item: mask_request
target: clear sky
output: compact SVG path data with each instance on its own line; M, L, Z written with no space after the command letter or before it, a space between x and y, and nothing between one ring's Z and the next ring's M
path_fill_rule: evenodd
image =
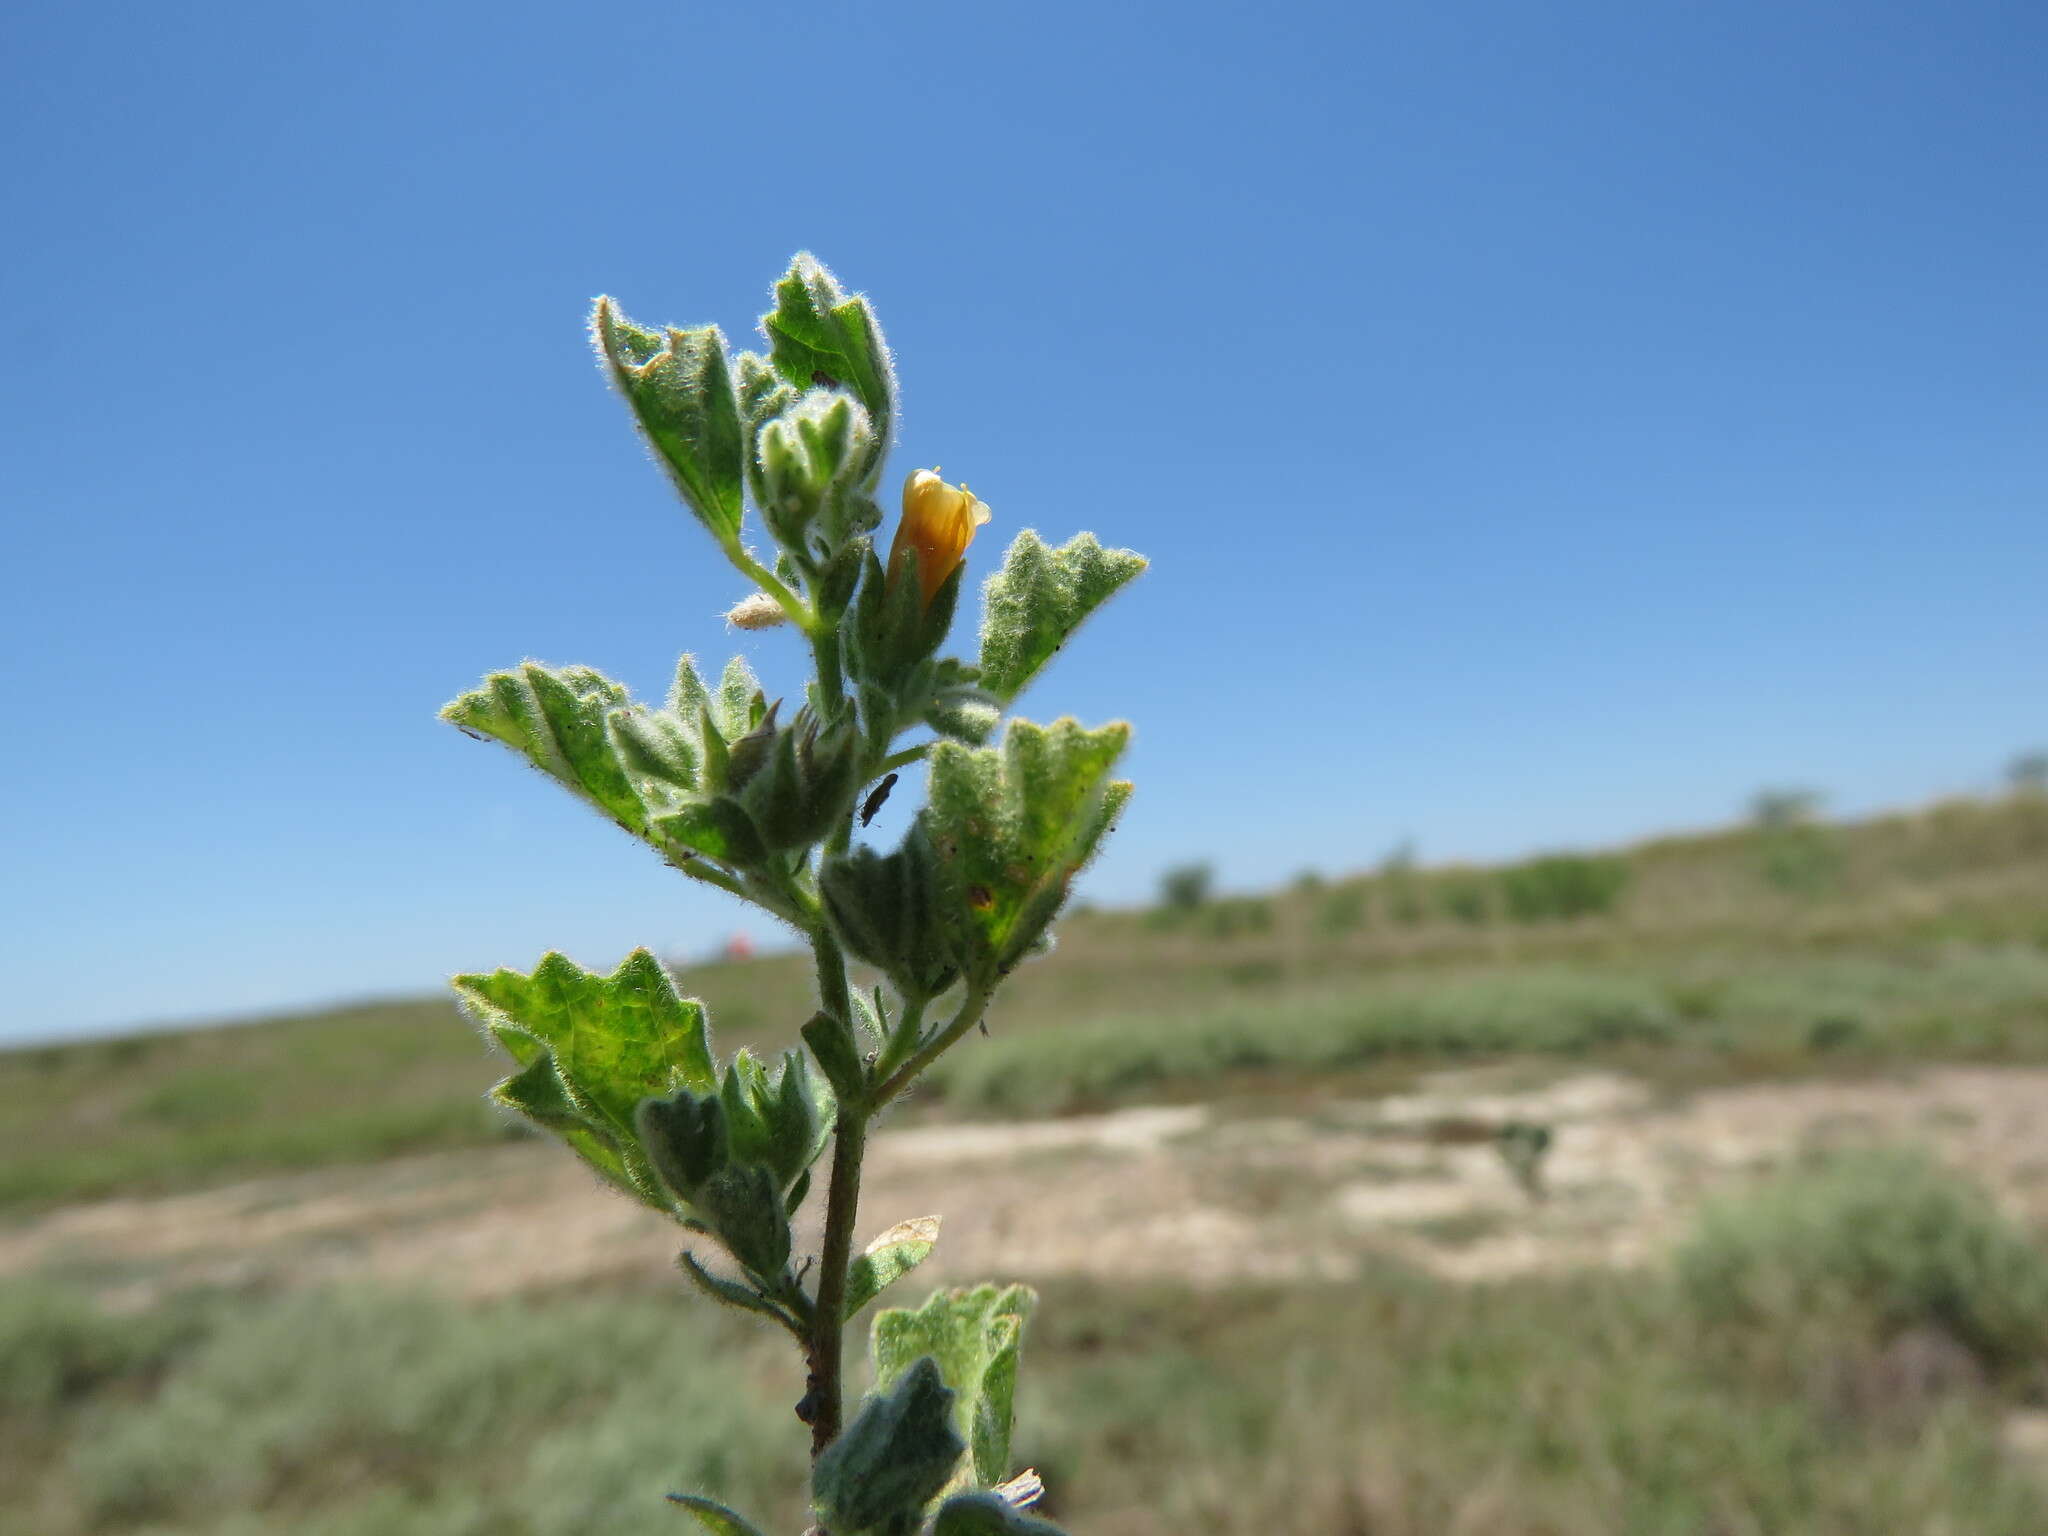
M11 11L0 56L0 358L0 738L0 1035L17 1038L409 990L558 947L595 966L638 944L699 953L745 923L512 759L435 721L443 700L522 656L592 664L658 695L677 651L749 653L774 690L797 676L788 635L730 636L717 615L745 591L671 499L592 364L581 329L590 297L610 291L639 319L751 331L771 280L805 246L874 297L903 369L907 427L894 472L939 463L995 508L974 556L986 570L1014 529L1092 530L1155 561L1027 696L1026 713L1134 720L1139 794L1089 893L1138 900L1168 863L1206 856L1233 887L1369 865L1407 836L1427 859L1498 856L1727 820L1760 784L1816 785L1843 813L1989 785L2014 752L2048 742L2048 11L2035 3L1855 3L1007 4L42 3Z

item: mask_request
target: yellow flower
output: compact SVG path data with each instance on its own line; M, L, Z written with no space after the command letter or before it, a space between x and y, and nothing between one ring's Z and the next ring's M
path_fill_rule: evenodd
M960 564L977 528L991 519L990 509L971 494L964 483L956 487L945 482L936 470L915 470L905 483L902 517L891 549L889 571L891 583L897 580L907 552L915 549L923 602L928 607L939 589Z

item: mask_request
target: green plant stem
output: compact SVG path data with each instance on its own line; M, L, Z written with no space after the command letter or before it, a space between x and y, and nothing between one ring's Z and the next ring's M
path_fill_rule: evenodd
M854 1016L843 953L828 923L816 915L810 932L822 1008L851 1031L854 1025Z
M843 1387L843 1315L868 1117L864 1108L842 1105L835 1129L835 1144L828 1194L826 1222L808 1352L810 1373L809 1398L812 1408L812 1454L814 1459L839 1436L841 1424Z
M823 693L836 710L844 703L845 695L840 638L836 628L821 622L810 634L811 647Z
M923 1013L929 999L913 996L903 998L899 1018L891 1029L886 1042L873 1070L876 1078L884 1078L917 1047L923 1024Z
M972 986L954 1018L942 1031L874 1089L870 1102L877 1109L883 1107L901 1093L927 1067L981 1020L994 991L994 984Z
M875 766L874 775L902 768L923 759L928 753L933 743L925 742L912 747L904 749L886 757Z

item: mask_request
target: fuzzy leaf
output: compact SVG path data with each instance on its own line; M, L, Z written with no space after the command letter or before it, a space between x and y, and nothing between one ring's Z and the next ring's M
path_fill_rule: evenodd
M655 332L632 324L609 299L598 300L592 327L598 348L656 456L693 512L722 544L737 538L744 507L744 475L747 445L724 337L716 326Z
M962 939L962 961L985 980L1012 967L1038 942L1065 899L1072 879L1094 854L1129 795L1129 784L1107 777L1128 741L1129 727L1118 722L1090 732L1069 718L1045 727L1013 719L999 748L972 749L946 740L932 748L928 807L920 814Z
M745 1284L720 1277L705 1268L686 1250L678 1255L677 1263L690 1280L709 1296L722 1304L768 1317L787 1326L793 1322L788 1314Z
M638 949L609 978L585 971L558 953L549 953L529 976L508 969L455 977L457 995L502 1039L508 1029L544 1047L564 1085L578 1103L588 1104L614 1134L636 1140L634 1112L641 1099L685 1087L706 1093L716 1086L704 1005L679 996L670 977L650 951Z
M887 1309L875 1315L870 1342L878 1391L885 1390L925 1357L935 1360L944 1379L954 1392L953 1423L973 1453L955 1480L955 1486L992 1486L1007 1474L1019 1346L1024 1325L1037 1299L1031 1288L1017 1284L1004 1289L987 1284L968 1290L938 1291L919 1310Z
M693 1513L712 1536L762 1536L761 1532L751 1523L731 1509L710 1499L694 1495L670 1493L666 1496L669 1501L679 1505Z
M890 1284L920 1264L934 1250L942 1218L934 1215L902 1221L875 1238L850 1265L845 1292L843 1316L849 1321Z
M774 290L775 308L762 317L761 328L770 343L773 365L797 389L846 387L866 409L875 435L868 470L878 469L892 433L895 389L892 368L881 330L864 296L846 296L831 273L807 253L801 253Z
M1002 568L985 584L980 656L981 686L1007 703L1014 699L1095 609L1147 567L1146 559L1129 550L1103 548L1092 533L1083 533L1056 549L1049 549L1033 530L1020 531L1007 552Z
M492 1031L509 1046L513 1038L522 1041L531 1054L521 1069L495 1086L490 1095L492 1101L509 1108L560 1137L571 1150L607 1182L636 1199L664 1210L667 1205L637 1180L617 1135L594 1107L578 1099L562 1080L551 1053L515 1031Z
M685 804L676 811L653 816L649 829L657 842L682 851L742 867L758 861L766 855L758 831L738 804L725 798Z
M462 695L441 709L441 716L470 734L494 738L526 756L531 763L580 795L620 825L637 834L645 830L645 808L619 759L607 725L608 713L631 702L625 688L591 669L575 666L557 669L528 661L515 670L488 675L480 688Z
M606 722L613 754L644 806L659 806L676 802L696 789L701 752L696 735L673 713L634 706L610 711Z

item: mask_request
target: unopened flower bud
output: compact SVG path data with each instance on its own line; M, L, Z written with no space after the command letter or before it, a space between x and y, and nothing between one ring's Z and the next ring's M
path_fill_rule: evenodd
M745 630L756 630L774 627L786 622L787 616L780 604L767 594L757 592L744 599L727 612L724 617L729 626Z
M991 519L990 509L971 494L964 483L956 487L944 481L936 470L916 470L908 477L903 494L903 512L890 554L890 581L895 582L907 551L916 550L923 604L929 606L938 590L960 564L977 528Z

